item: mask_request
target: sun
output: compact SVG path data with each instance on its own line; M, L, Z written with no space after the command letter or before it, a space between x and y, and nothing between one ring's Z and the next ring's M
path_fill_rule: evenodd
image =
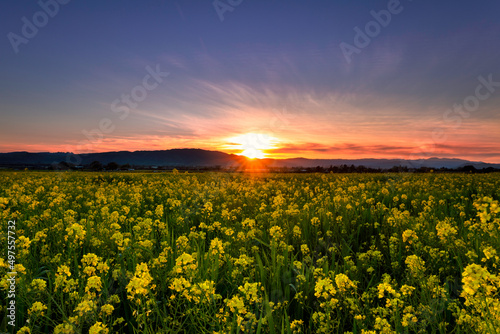
M261 150L253 148L250 148L246 149L242 152L239 154L245 156L248 158L253 159L257 158L260 159L265 158L265 153Z
M258 133L247 133L229 139L230 144L231 148L237 150L242 150L238 154L246 157L250 159L261 159L266 158L266 151L270 150L274 148L277 141L277 139L273 137L266 134Z

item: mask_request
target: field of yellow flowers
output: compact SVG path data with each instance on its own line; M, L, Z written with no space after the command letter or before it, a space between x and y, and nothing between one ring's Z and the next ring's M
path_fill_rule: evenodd
M500 174L282 174L170 173L0 172L0 232L1 236L0 283L0 332L35 333L424 333L493 333L500 330L500 205ZM15 327L8 325L7 310L10 264L7 254L8 221L15 222Z

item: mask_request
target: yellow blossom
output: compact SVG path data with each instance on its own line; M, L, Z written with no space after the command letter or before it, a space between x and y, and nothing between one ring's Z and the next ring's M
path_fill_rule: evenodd
M37 301L33 303L32 307L28 310L28 314L30 315L35 314L38 316L42 316L44 315L44 311L48 308L42 303Z
M91 326L89 330L89 334L105 334L109 333L109 329L101 322L97 322L92 326Z

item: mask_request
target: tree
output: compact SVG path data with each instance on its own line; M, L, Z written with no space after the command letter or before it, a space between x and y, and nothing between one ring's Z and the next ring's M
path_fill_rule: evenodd
M73 169L75 165L67 162L66 161L62 161L58 163L57 168L59 170L66 170Z
M99 171L103 169L103 166L101 162L97 161L93 161L89 166L90 169L94 171Z
M106 165L106 170L117 170L119 167L119 165L115 162L111 162Z

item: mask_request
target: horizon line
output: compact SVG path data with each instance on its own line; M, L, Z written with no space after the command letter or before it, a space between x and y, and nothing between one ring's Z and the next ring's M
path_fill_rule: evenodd
M445 158L437 156L426 158L417 159L397 158L375 158L371 157L353 158L310 158L299 156L300 157L282 158L271 158L273 157L257 158L252 159L240 154L228 153L223 151L198 148L193 148L185 147L183 148L175 148L160 150L139 150L131 151L127 150L115 151L89 152L85 153L63 152L40 151L38 152L22 151L0 152L0 154L26 153L31 154L61 154L84 155L99 154L116 153L127 152L125 153L148 152L161 152L177 150L197 150L211 152L216 152L246 158L252 160L290 160L295 159L318 160L346 160L350 161L363 160L389 160L412 161L418 161L435 159L444 160L459 160L473 163L496 164L500 164L500 162L489 162L469 160L461 158L451 157L453 158Z

